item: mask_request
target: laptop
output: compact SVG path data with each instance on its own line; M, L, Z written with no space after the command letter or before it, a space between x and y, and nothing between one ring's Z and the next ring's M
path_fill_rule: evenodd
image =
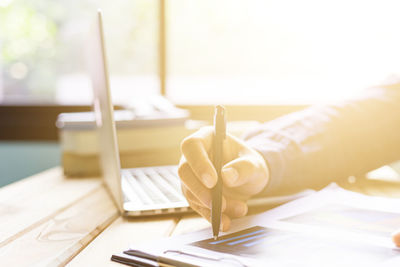
M126 216L142 216L177 213L183 213L192 211L181 190L180 180L177 171L178 166L160 166L125 169L121 169L117 140L116 127L109 83L109 77L103 29L102 15L101 11L98 11L95 27L95 33L90 42L89 61L94 97L94 109L96 124L98 129L100 160L104 181L114 201L122 214ZM304 195L303 193L297 195L262 198L256 198L248 201L249 207L254 206L271 206L289 201Z
M110 92L109 79L101 11L98 11L93 37L90 42L89 61L92 83L94 99L93 103L96 123L98 129L100 160L104 181L122 215L131 216L153 215L167 213L180 213L189 211L189 205L181 191L179 178L177 174L177 166L166 166L125 169L121 169L117 140L116 129Z

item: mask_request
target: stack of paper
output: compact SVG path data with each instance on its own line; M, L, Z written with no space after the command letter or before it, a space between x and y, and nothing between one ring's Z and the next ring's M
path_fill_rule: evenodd
M126 253L137 256L130 256L125 253L114 255L113 259L124 259L132 261L139 261L144 257L136 252L156 256L160 262L180 263L192 266L305 266L400 266L400 250L394 246L391 240L391 233L400 227L400 199L393 199L367 196L344 190L335 185L331 185L323 190L306 197L296 200L264 213L234 221L231 231L222 236L216 241L211 238L211 228L189 234L165 239L139 247L132 247Z

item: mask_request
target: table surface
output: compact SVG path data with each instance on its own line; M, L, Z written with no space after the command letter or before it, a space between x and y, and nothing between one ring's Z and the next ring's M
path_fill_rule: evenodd
M120 252L133 244L139 244L163 237L181 234L200 229L209 226L207 221L194 214L160 216L143 218L128 219L120 216L110 197L99 178L65 178L61 168L53 168L0 189L0 262L2 266L30 266L34 265L61 266L68 264L68 266L123 266L109 260L113 253ZM344 187L367 194L400 197L400 185L392 182L369 181L352 184L343 184Z

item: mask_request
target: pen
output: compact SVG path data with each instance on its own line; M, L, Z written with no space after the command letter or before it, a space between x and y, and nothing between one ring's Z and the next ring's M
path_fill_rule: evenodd
M195 265L172 259L160 256L156 256L139 250L128 250L123 253L133 257L128 258L123 256L113 255L112 256L111 260L128 265L132 266L147 267L173 267L177 266L186 267L198 267Z
M217 105L215 109L214 124L213 152L214 160L214 166L216 170L217 174L217 182L215 186L211 189L212 198L211 217L211 222L212 226L213 236L215 240L218 238L221 221L222 197L222 183L221 170L223 163L223 142L226 136L226 119L225 108L221 105Z

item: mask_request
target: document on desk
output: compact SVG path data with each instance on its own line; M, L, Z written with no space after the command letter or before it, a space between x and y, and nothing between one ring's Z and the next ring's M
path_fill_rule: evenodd
M316 193L288 203L264 213L235 220L229 232L224 234L217 240L212 239L211 228L189 234L168 238L139 247L132 247L131 251L138 251L161 257L161 261L183 262L191 266L195 265L204 266L265 266L269 265L280 266L400 266L400 249L395 247L391 240L391 233L400 227L400 199L395 199L367 196L342 189L333 184ZM123 257L129 257L128 255L118 254Z

